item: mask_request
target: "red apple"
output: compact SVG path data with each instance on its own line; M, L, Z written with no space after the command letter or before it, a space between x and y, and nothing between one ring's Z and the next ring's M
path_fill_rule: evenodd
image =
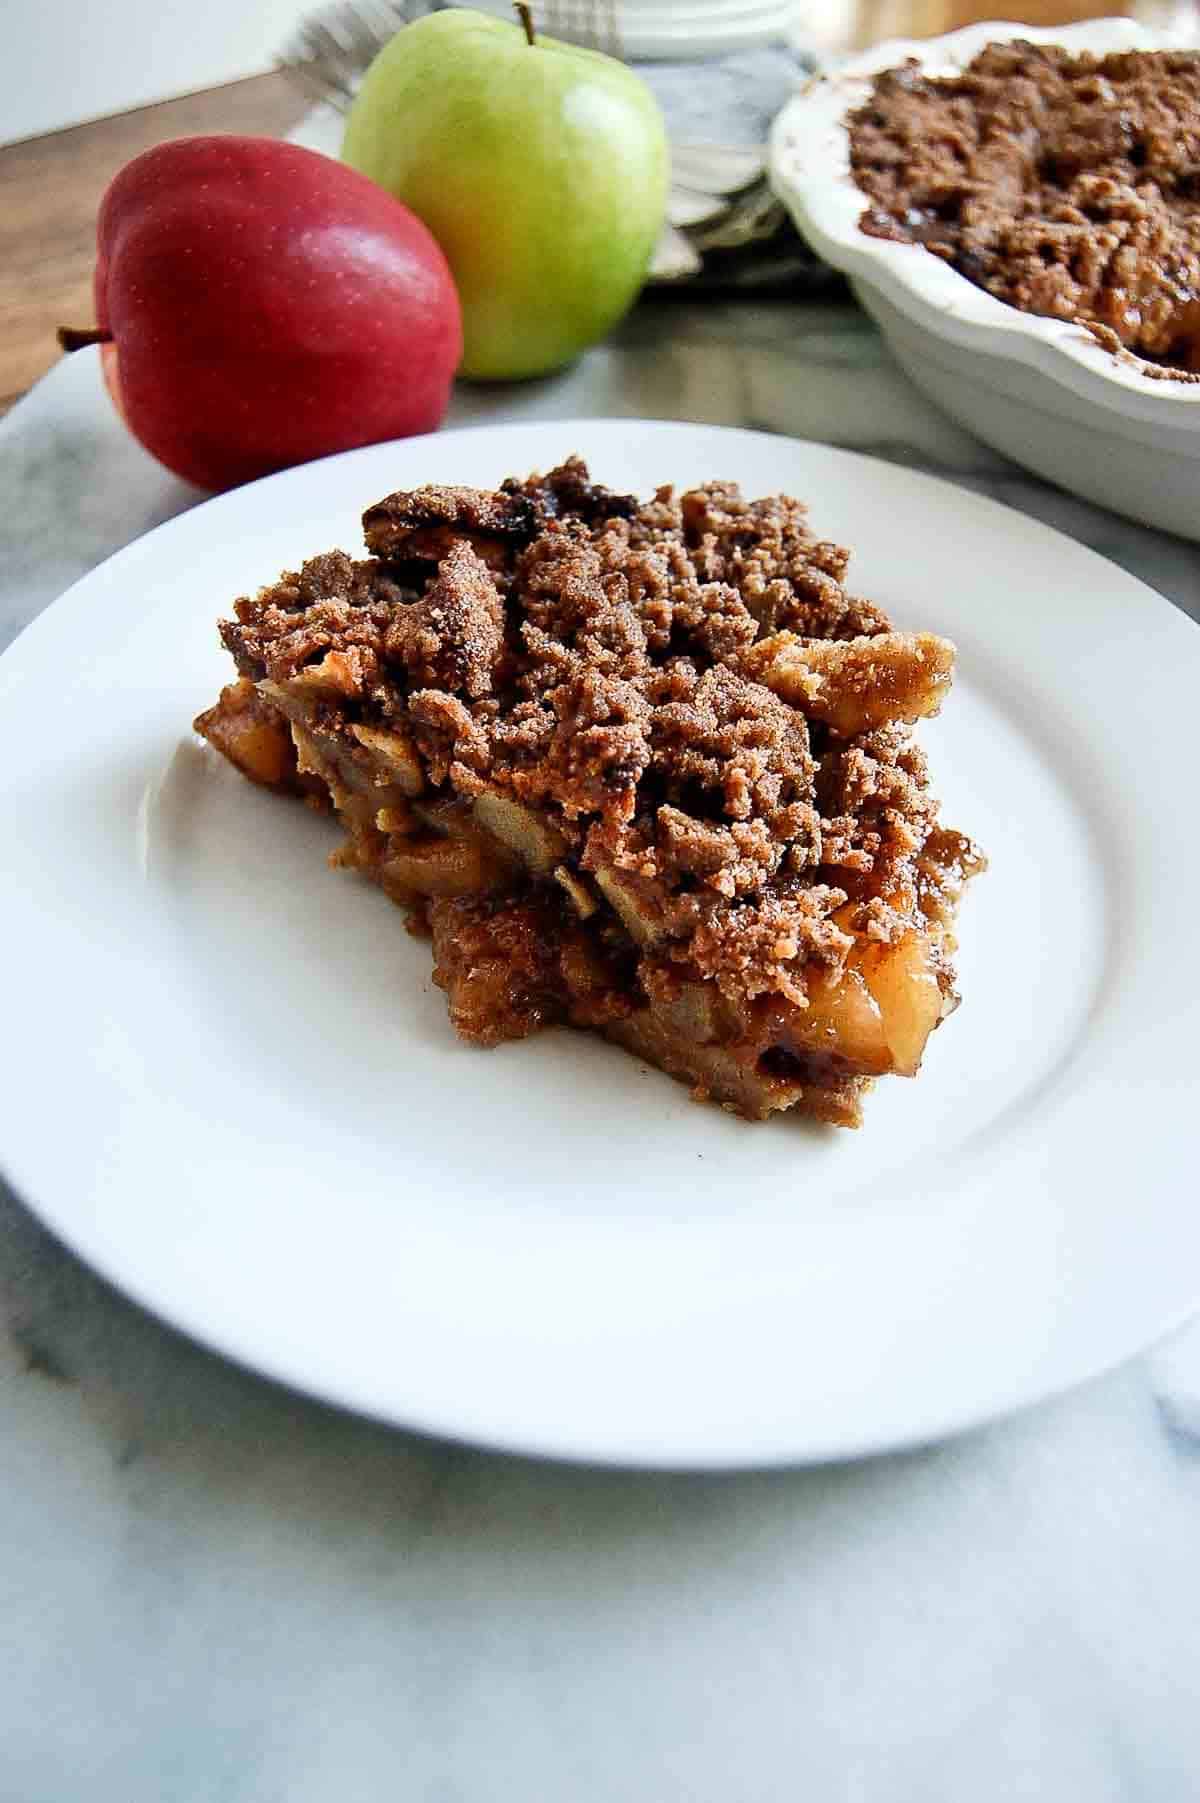
M169 470L206 489L224 489L330 452L432 429L442 420L462 347L460 307L448 264L426 226L374 182L322 155L275 140L216 135L168 142L137 157L115 177L99 212L95 297L99 331L62 334L65 346L102 342L110 392L133 433Z

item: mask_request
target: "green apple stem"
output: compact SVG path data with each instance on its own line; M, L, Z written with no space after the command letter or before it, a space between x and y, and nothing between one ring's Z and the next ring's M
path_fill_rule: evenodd
M514 0L515 10L524 29L528 45L531 47L535 47L535 35L533 19L530 5L521 0Z
M112 342L112 332L97 328L79 329L61 326L57 331L57 341L64 352L70 353L92 345Z

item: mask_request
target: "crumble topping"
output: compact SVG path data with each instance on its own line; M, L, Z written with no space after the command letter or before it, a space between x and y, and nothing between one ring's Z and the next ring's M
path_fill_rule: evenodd
M915 1075L929 1035L955 1006L952 924L963 889L984 862L968 838L940 825L913 724L938 710L952 679L954 647L931 634L894 631L884 612L845 589L847 553L811 533L803 506L784 495L753 501L719 481L680 494L664 486L644 505L595 484L578 458L490 493L439 486L387 497L364 516L371 558L321 555L237 607L220 629L240 673L195 725L250 780L336 810L347 837L330 862L370 877L431 940L435 979L462 1036L488 1047L559 1021L596 1030L733 1111L758 1120L787 1107L836 1126L859 1125L862 1095L881 1074Z
M678 496L665 486L644 506L600 488L575 458L555 471L490 493L439 487L391 496L364 515L374 559L320 556L237 608L220 631L246 680L311 688L315 723L328 735L400 734L417 749L433 789L464 804L488 796L542 811L562 847L565 877L540 917L548 945L570 913L569 886L598 881L619 913L639 923L646 986L686 969L745 1001L770 992L803 1006L810 972L841 967L857 933L892 944L924 919L918 859L937 817L924 762L906 722L937 706L930 670L948 679L952 650L942 641L892 633L885 613L843 588L848 553L812 534L803 506L786 496L746 501L733 483L712 483ZM436 940L466 933L464 903L428 909ZM512 963L524 994L551 990L529 946ZM878 725L863 668L872 669L897 719ZM487 903L472 932L504 937L502 917Z
M802 1008L808 1003L805 963L839 968L853 944L852 938L837 925L833 917L845 893L820 884L769 895L753 910L710 910L697 926L689 942L682 946L668 945L665 954L666 965L687 964L715 983L722 993L735 1001L773 993ZM665 964L652 959L643 980L652 994Z
M1019 42L988 45L959 76L929 78L914 61L876 76L870 99L849 116L852 172L869 199L860 224L867 234L921 244L980 287L1023 311L1084 324L1104 345L1151 360L1165 379L1200 379L1200 55L1194 51L1132 51L1074 56L1060 47Z
M508 547L528 543L545 524L563 514L590 523L612 516L632 516L637 510L636 498L617 494L591 482L585 464L573 457L544 477L536 476L523 483L510 479L496 492L456 486L429 486L417 491L389 495L362 516L367 548L376 556L392 559L439 559L457 539L470 542L485 563L503 565Z
M807 508L797 500L781 495L759 500L745 499L735 483L713 482L684 496L680 509L696 572L701 579L734 585L764 634L788 628L806 637L843 639L886 632L890 624L882 609L851 595L842 587L850 553L838 545L816 539L807 525Z
M505 606L488 568L467 543L457 540L446 553L422 600L395 608L383 638L383 657L390 666L403 665L413 686L462 693L475 700L492 692L494 674L504 646Z

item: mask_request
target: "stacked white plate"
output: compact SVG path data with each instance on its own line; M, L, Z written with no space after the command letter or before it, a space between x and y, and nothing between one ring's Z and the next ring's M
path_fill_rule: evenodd
M615 21L621 52L626 58L674 59L685 60L787 41L798 11L794 0L663 0L539 0L534 0L533 15L538 28L567 39L609 47L609 34ZM510 0L470 0L480 10L511 18Z

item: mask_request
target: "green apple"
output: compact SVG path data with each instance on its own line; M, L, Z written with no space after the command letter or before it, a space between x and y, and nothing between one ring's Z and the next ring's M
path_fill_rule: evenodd
M609 331L631 305L645 277L665 212L669 154L661 114L648 88L630 69L608 56L538 35L531 44L521 26L465 9L433 13L402 28L372 63L348 118L343 160L385 187L427 224L450 263L462 303L465 346L462 373L477 378L527 378L560 367Z

